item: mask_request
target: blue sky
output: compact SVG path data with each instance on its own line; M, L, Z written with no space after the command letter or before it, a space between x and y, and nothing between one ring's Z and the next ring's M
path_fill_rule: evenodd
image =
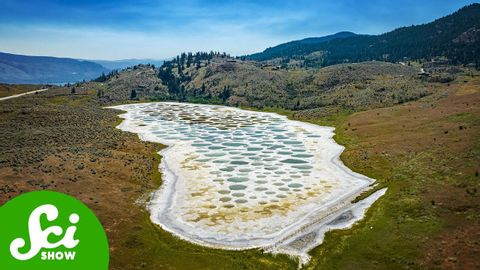
M453 0L371 0L367 1L353 0L291 0L241 1L221 0L133 1L119 0L115 1L87 0L80 1L62 0L0 0L0 51L23 54L60 56L89 59L111 59L144 58L165 59L184 51L223 51L236 55L240 55L260 51L268 47L291 40L324 35L346 30L366 34L377 34L389 31L401 26L425 23L449 14L466 5L476 1Z

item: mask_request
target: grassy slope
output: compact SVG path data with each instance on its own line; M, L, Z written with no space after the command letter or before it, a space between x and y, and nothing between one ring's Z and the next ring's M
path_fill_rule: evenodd
M333 122L337 127L337 141L347 147L341 158L353 170L375 178L383 185L389 188L387 193L368 213L366 218L350 230L330 232L326 238L325 243L311 252L313 260L306 269L400 269L423 268L478 269L480 265L477 259L480 254L480 203L478 191L480 187L478 174L480 161L480 77L462 77L449 87L437 85L433 90L435 94L418 101L388 108L371 110L340 118Z

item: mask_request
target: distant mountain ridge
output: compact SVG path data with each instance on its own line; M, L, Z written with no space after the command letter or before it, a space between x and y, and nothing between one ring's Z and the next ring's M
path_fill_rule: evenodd
M314 53L318 52L313 59L307 59L306 66L326 66L339 63L367 61L371 60L396 61L424 59L431 59L437 57L445 57L455 64L463 64L474 63L478 65L480 52L480 4L476 3L464 7L452 14L426 24L399 28L390 32L379 35L358 35L342 38L338 38L319 43L307 44L297 41L295 46L289 46L292 42L267 49L263 52L246 56L247 59L264 61L279 58L284 60L295 59L304 59ZM277 49L284 48L283 52Z
M109 72L109 70L101 65L96 63L68 58L61 58L45 56L30 56L5 53L0 52L0 82L7 83L34 84L65 83L78 82L95 78L99 76L103 73Z
M356 36L356 33L345 31L334 34L321 37L312 37L299 40L292 41L285 43L272 47L265 49L263 52L254 54L248 56L249 59L254 60L260 61L267 60L280 57L286 57L299 51L305 45L318 44L336 39L341 39L349 37Z

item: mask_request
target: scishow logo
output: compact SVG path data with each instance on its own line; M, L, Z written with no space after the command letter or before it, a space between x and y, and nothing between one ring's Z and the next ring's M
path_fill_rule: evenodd
M62 239L55 243L50 243L48 240L49 235L52 234L59 236L63 234L63 229L59 226L54 226L48 227L43 231L40 221L41 216L44 215L49 222L54 221L59 215L58 209L53 205L48 204L37 207L30 215L28 222L28 230L30 238L30 250L26 253L23 254L18 251L26 245L26 241L22 238L18 238L12 241L10 245L10 251L13 257L20 261L28 260L34 257L39 253L41 249L55 249L63 245L66 249L72 249L76 247L79 242L79 240L74 239L75 236L76 226L72 226L68 227ZM74 260L76 252L72 251L57 252L51 251L43 251L41 254L41 260L61 260L65 258L67 260ZM69 219L72 224L78 223L79 219L79 215L75 213L70 215Z
M21 195L8 202L0 208L2 219L0 223L0 269L13 270L33 269L38 270L46 269L67 270L108 270L109 254L108 242L103 227L92 211L79 200L61 193L46 191L38 191Z

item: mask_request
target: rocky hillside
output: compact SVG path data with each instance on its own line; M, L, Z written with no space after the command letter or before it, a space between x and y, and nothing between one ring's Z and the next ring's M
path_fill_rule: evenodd
M107 76L103 82L91 83L97 91L97 97L107 103L111 103L134 99L132 100L143 99L149 99L159 94L165 93L167 92L166 88L158 77L158 70L149 65L140 65L125 69L117 73L112 73Z
M218 63L214 62L209 67L192 72L192 81L186 85L186 89L200 89L203 83L213 96L221 96L226 88L229 95L225 102L230 105L236 106L267 107L276 107L293 110L304 110L321 108L325 110L333 107L339 110L359 110L374 107L381 107L416 99L429 93L422 85L420 80L416 79L416 70L412 67L380 62L370 62L355 64L343 64L317 70L306 70L302 69L288 70L274 70L268 67L263 68L249 62L223 62Z
M225 57L214 57L198 66L190 65L189 67L173 62L159 68L141 65L112 76L106 81L96 85L99 96L106 102L115 102L129 99L156 100L168 100L222 104L260 108L271 107L293 110L314 110L316 114L328 113L332 110L343 111L356 111L376 107L383 107L417 99L429 93L422 80L417 75L419 69L405 65L380 62L371 62L336 65L320 69L280 69L270 66L263 66L256 62L235 60Z

